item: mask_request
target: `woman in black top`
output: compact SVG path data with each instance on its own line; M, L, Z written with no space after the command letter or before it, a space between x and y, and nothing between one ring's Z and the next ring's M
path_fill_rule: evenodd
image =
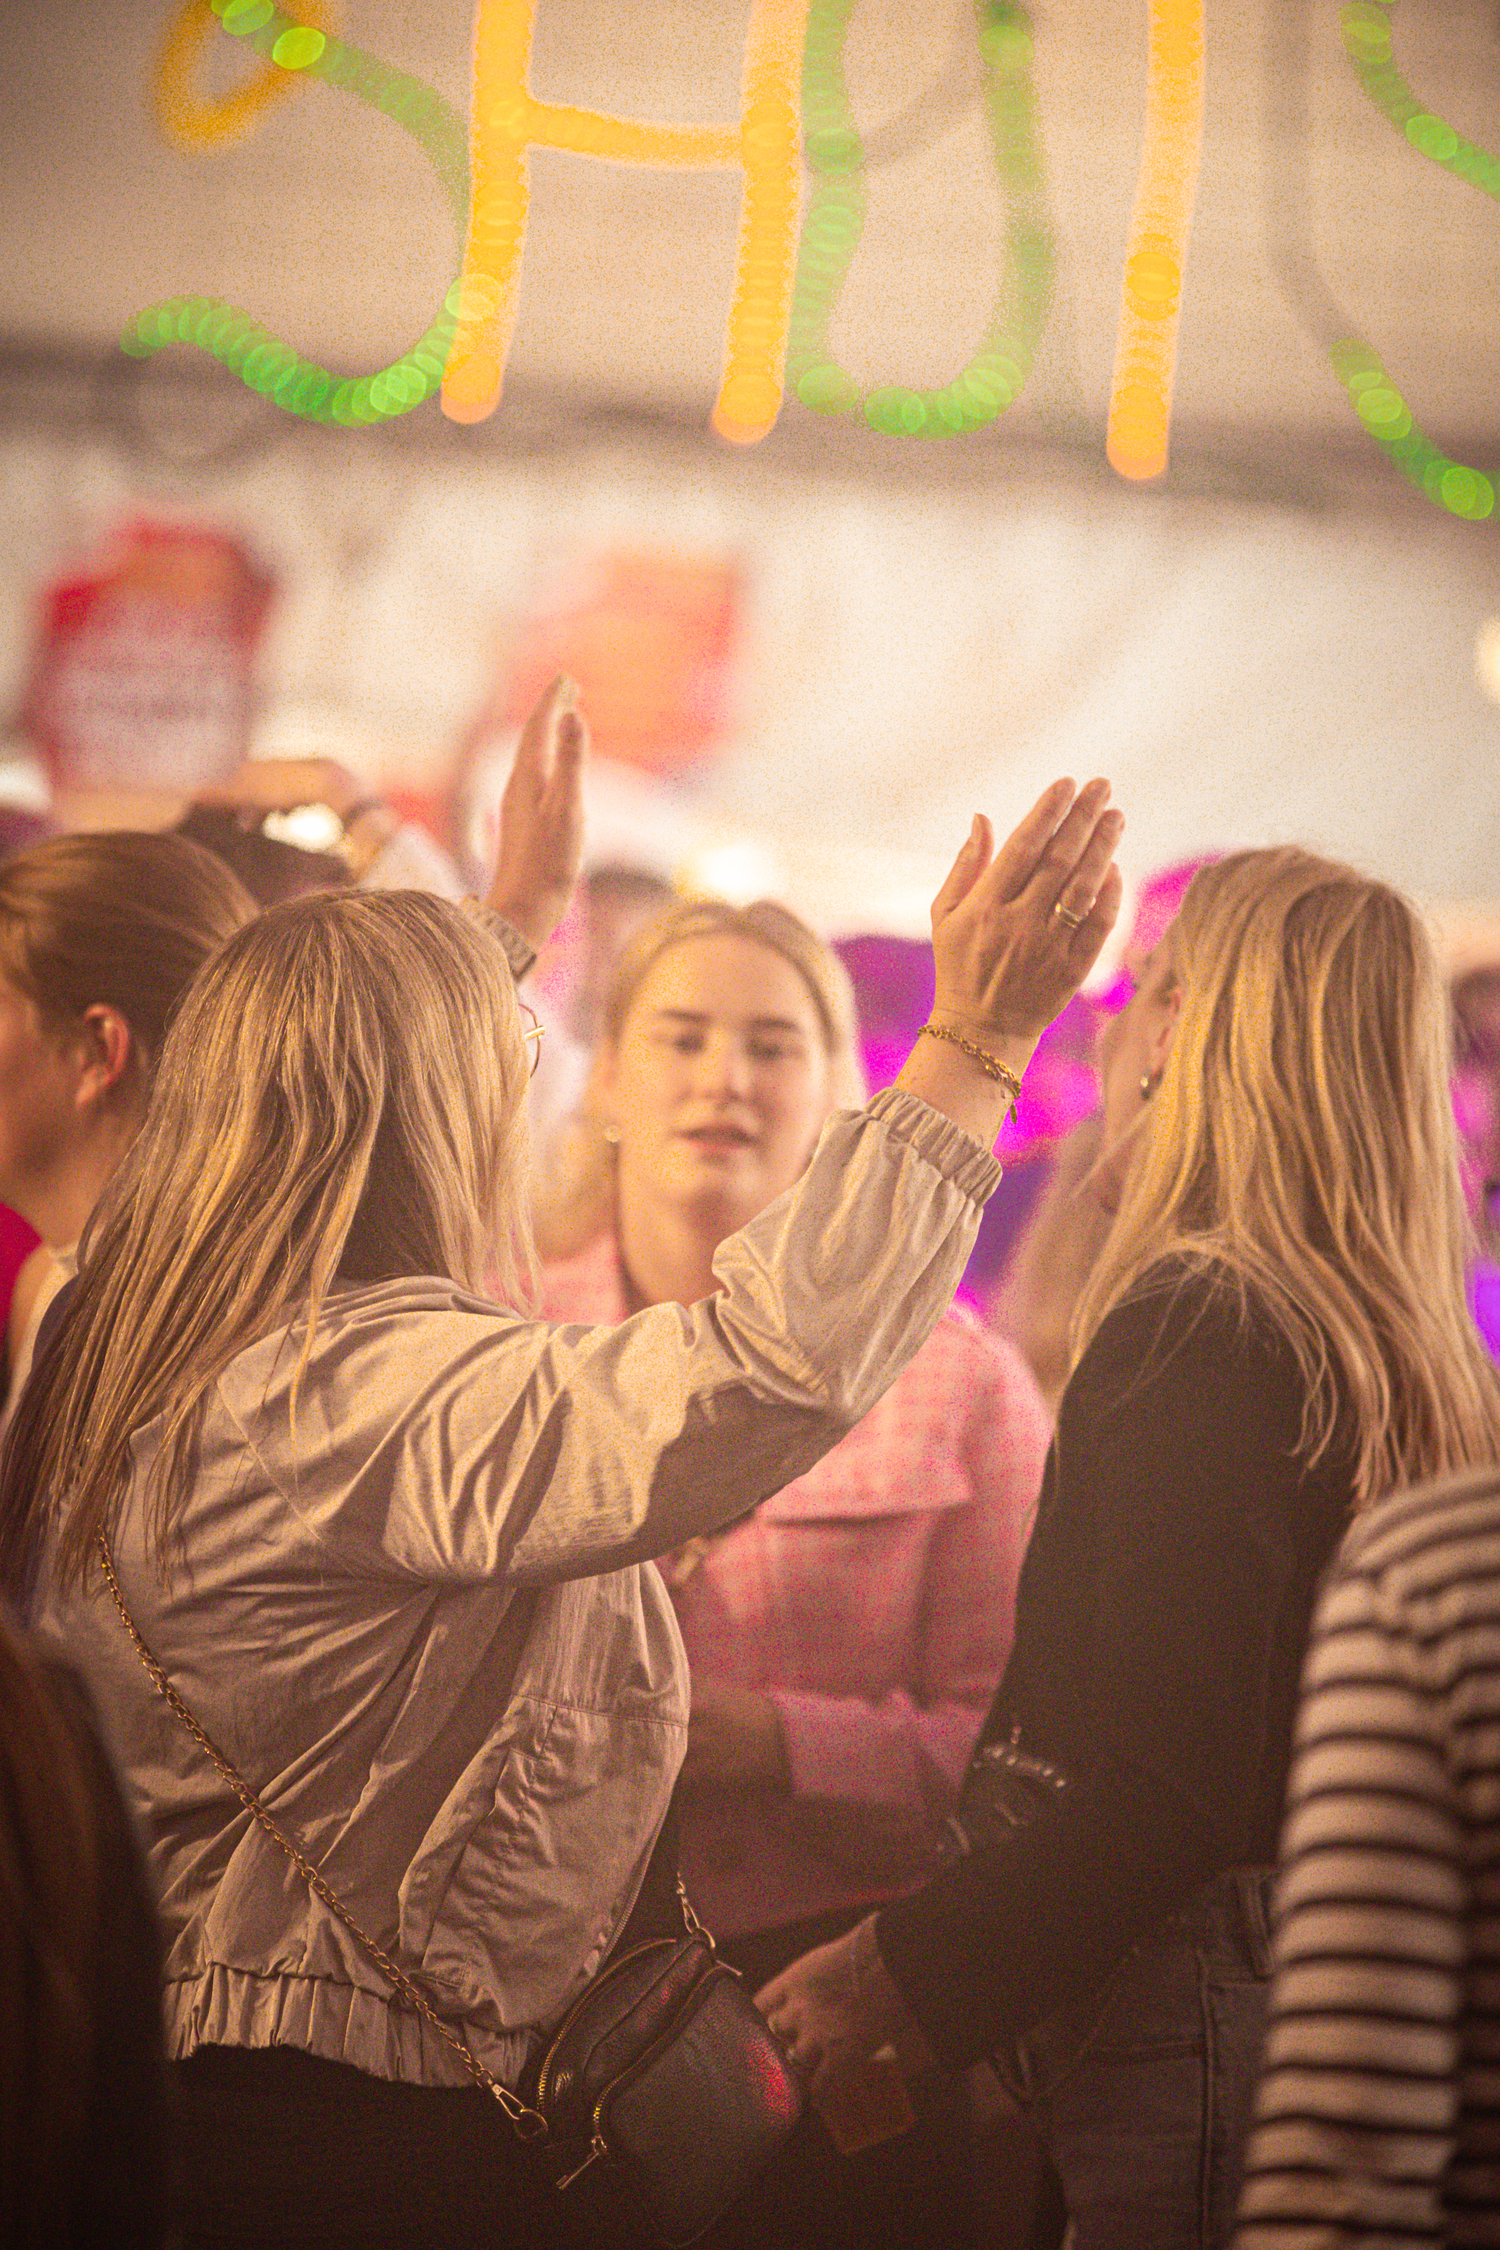
M1442 990L1417 917L1392 891L1297 850L1243 854L1202 871L1103 1053L1105 1162L1095 1183L1119 1207L1078 1319L1083 1348L1064 1396L1020 1593L1015 1646L965 1792L970 1849L927 1886L786 1971L761 1997L772 2021L816 2078L895 2037L957 2065L989 2054L1029 2111L1060 2175L1077 2250L1204 2250L1227 2239L1264 2011L1267 1870L1275 1855L1299 1673L1317 1581L1353 1509L1406 1480L1494 1458L1497 1389L1464 1302L1462 1213L1448 1100ZM1067 1777L1026 1799L1022 1826L994 1817L993 1745L1009 1742Z

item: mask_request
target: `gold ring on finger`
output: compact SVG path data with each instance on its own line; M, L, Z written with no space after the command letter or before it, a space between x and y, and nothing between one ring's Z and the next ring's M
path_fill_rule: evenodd
M1069 911L1060 900L1054 905L1053 914L1074 932L1082 927L1087 920L1089 910L1078 914Z

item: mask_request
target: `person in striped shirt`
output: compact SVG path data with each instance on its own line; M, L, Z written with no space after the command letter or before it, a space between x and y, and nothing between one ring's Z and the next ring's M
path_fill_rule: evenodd
M1278 1897L1275 1975L1257 2120L1248 2155L1237 2250L1392 2250L1403 2244L1500 2245L1500 1470L1491 1469L1389 1497L1358 1518L1320 1600L1304 1683Z

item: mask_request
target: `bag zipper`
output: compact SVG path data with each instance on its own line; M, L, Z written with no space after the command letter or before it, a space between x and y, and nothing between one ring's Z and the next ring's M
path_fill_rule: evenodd
M566 2190L597 2163L608 2158L611 2152L596 2122L589 2153L579 2165L556 2180L555 2185L558 2192Z
M545 2112L551 2095L554 2069L558 2050L579 2016L592 2006L625 1969L649 1953L664 1948L675 1952L686 1940L673 1938L646 1939L616 1959L603 1974L591 1980L569 2009L554 2033L538 2074L536 2093L537 2107Z
M588 2157L566 2178L558 2182L559 2189L567 2187L597 2162L614 2156L605 2129L605 2110L607 2102L637 2078L667 2047L689 2019L701 2009L710 1984L721 1976L739 1980L739 1972L729 1964L714 1958L710 1969L688 1993L677 2013L652 2043L603 2090L594 2107L592 2140Z

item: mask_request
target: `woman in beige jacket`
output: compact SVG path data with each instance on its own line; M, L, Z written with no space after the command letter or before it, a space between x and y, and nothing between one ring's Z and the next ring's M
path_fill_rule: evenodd
M1050 790L996 857L979 820L934 906L936 1012L898 1087L831 1123L801 1183L719 1251L712 1298L648 1308L617 1328L555 1327L522 1315L525 1045L511 980L561 910L577 859L581 725L554 692L533 721L511 782L489 914L413 894L323 896L277 908L234 938L196 982L168 1039L148 1120L89 1236L74 1298L23 1399L0 1483L0 1566L88 1676L141 1818L166 1925L168 2047L181 2065L190 2243L565 2242L569 2218L489 2100L255 1823L147 1678L100 1576L102 1534L142 1637L204 1726L359 1923L426 1985L486 2068L508 2081L661 1882L659 1841L686 1735L686 1666L653 1556L716 1527L803 1472L869 1409L939 1319L998 1173L989 1152L1009 1094L994 1067L1016 1071L1095 957L1118 904L1104 785ZM480 1294L498 1258L507 1304Z

